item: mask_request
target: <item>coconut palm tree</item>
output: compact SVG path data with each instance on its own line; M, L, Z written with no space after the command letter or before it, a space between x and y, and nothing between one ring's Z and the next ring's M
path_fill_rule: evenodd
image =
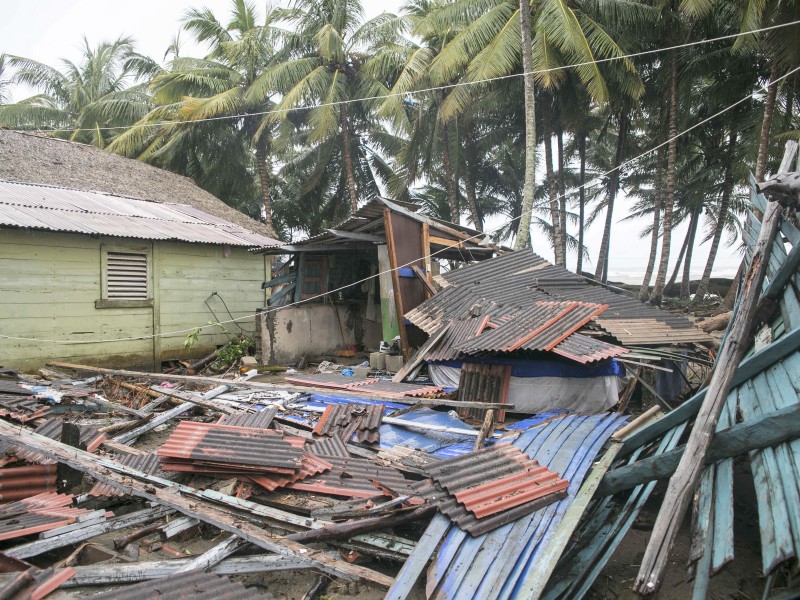
M139 73L136 63L142 64L143 58L136 54L132 37L123 37L110 42L103 42L93 49L84 37L81 58L77 64L63 58L63 71L34 60L18 56L6 56L4 63L14 69L13 82L25 84L37 90L38 94L18 102L0 107L0 126L22 129L51 131L58 137L105 147L113 134L142 117L149 110L149 99L144 84L134 85Z
M380 175L374 164L378 153L376 147L368 148L366 141L373 140L373 130L380 130L382 124L372 119L370 113L376 103L365 100L388 92L387 84L366 73L363 66L369 56L369 47L395 41L397 19L394 15L384 14L363 23L363 10L359 0L326 0L313 3L296 2L292 9L284 13L284 19L295 28L286 41L289 59L269 69L259 77L248 94L248 98L259 98L277 91L282 96L269 122L291 125L295 135L294 145L301 145L316 154L313 181L303 187L304 193L311 193L323 181L328 182L331 193L343 203L337 210L337 216L344 216L346 209L357 210L359 197L373 195L377 192Z
M275 123L266 114L275 107L272 95L261 90L256 98L249 94L258 77L281 60L281 32L274 22L284 14L270 8L261 23L254 6L242 0L233 0L229 22L225 25L208 9L189 9L184 19L184 30L192 34L196 41L209 45L209 54L203 59L178 57L178 44L174 40L169 50L175 57L165 69L156 69L150 85L157 106L140 120L137 126L116 138L108 149L129 156L134 156L195 177L199 184L221 194L221 198L232 204L246 203L251 192L248 171L253 163L259 180L261 210L248 210L255 216L261 213L268 228L275 232L271 199L272 175L270 150Z
M4 53L0 53L0 104L6 103L10 98L10 90L11 82L8 77L8 56Z

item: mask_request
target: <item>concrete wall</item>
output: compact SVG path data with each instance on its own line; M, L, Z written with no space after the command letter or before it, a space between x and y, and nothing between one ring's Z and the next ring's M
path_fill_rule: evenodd
M251 315L265 303L265 293L259 286L268 275L266 257L249 253L242 249L210 245L113 238L95 238L87 235L8 229L0 229L0 337L0 357L0 365L34 371L49 360L151 368L162 359L203 355L226 342L227 337L219 327L205 329L191 352L184 351L183 344L190 329L216 320L204 303L215 290L220 295L209 298L209 303L220 321L231 319L221 300L225 302L235 318ZM147 306L98 308L95 302L101 298L103 248L110 250L143 252L150 257L150 289L152 300ZM252 336L255 331L255 319L250 317L238 322ZM229 331L240 332L235 324L227 324Z
M341 330L332 304L307 303L294 307L290 307L263 314L260 320L260 329L262 352L262 361L266 363L290 365L295 364L303 356L316 356L336 353L337 347L343 345ZM366 305L362 304L337 304L347 343L359 343L370 349L377 349L382 338L381 323L377 321L370 321L365 318Z

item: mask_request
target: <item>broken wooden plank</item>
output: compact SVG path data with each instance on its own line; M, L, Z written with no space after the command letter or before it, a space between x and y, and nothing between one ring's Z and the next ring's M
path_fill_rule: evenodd
M181 571L182 567L190 563L193 559L183 559L115 564L101 564L85 566L74 566L75 576L60 587L100 586L133 583L167 577ZM209 572L221 575L234 575L280 571L289 571L312 568L308 562L288 556L276 555L260 555L254 556L228 558L211 568Z
M421 282L427 293L429 297L433 297L437 292L433 285L429 282L425 272L416 265L412 265L411 268L414 273Z
M128 432L115 437L113 441L122 444L127 444L132 442L142 435L158 426L167 422L178 416L187 412L196 405L188 402L177 406L156 416L146 423ZM216 396L228 391L229 387L222 385L202 394L202 400L209 400Z
M793 405L779 410L752 421L738 424L715 435L706 455L705 464L712 464L722 459L735 457L750 451L770 447L800 437L800 405ZM684 453L685 445L663 454L645 458L634 463L617 468L607 473L598 489L598 496L608 496L650 481L669 478L675 471Z
M434 347L449 329L449 323L440 328L431 335L415 353L398 371L392 378L392 382L397 383L403 382L408 375L419 365L421 365L430 349Z
M718 355L708 390L695 422L683 456L675 473L671 479L659 512L636 579L635 589L641 594L653 594L661 582L671 549L686 510L698 484L710 444L737 368L749 346L754 315L766 272L781 213L781 206L773 201L767 208L760 231L741 290L735 317Z
M413 554L404 564L386 595L384 600L405 600L410 594L420 575L451 525L450 520L442 514L436 514L418 543Z
M99 535L133 526L163 517L174 512L171 508L156 507L138 511L117 517L95 524L90 524L85 527L67 532L60 535L21 544L4 551L6 555L21 559L32 557L52 550L81 542Z
M237 535L231 535L219 544L211 548L199 556L193 559L187 564L182 566L179 570L180 573L195 570L207 570L216 565L246 545L248 543Z
M204 394L194 393L185 391L181 391L159 386L152 386L151 389L162 394L214 411L223 413L228 415L235 414L238 410L225 405L208 401Z
M263 528L231 515L220 508L219 504L208 500L211 490L201 491L150 475L68 446L31 432L25 431L4 422L0 422L0 440L4 440L59 461L79 470L91 473L94 478L131 494L165 506L234 534L268 551L306 559L321 571L347 579L363 579L387 587L393 582L392 578L367 568L334 559L318 550L311 549L295 542L270 536ZM215 493L220 498L225 494Z
M197 519L181 516L170 521L159 528L161 539L168 540L194 527L200 523Z
M289 535L286 539L306 543L314 543L323 541L342 540L350 539L358 534L390 528L398 525L421 520L436 511L436 506L425 505L408 510L397 511L384 515L359 519L342 523L333 523L323 528L305 531Z

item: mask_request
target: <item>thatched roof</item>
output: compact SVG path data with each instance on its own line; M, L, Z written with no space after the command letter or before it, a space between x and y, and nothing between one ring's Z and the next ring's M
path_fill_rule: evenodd
M43 184L87 191L95 191L158 202L187 204L204 212L233 223L250 231L270 237L268 228L198 187L191 179L138 161L110 153L88 145L32 134L0 129L0 180Z

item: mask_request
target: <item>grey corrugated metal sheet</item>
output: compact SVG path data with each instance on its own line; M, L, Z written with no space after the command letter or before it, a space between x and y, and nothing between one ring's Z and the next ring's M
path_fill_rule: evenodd
M560 355L580 363L585 364L619 356L628 352L626 348L606 343L606 342L578 333L573 333L555 347L552 352Z
M226 577L195 570L133 585L98 594L91 597L100 600L147 600L151 599L166 600L183 600L191 598L197 600L248 600L268 596L256 588L247 588L243 585Z
M487 315L482 318L473 318L453 320L449 323L447 331L433 349L425 356L425 360L430 361L444 361L453 360L459 358L462 354L458 347L480 334L488 324L489 316Z
M410 493L409 481L397 470L393 468L379 465L367 459L355 457L344 458L339 456L330 456L318 454L319 450L315 448L311 452L334 466L331 470L322 474L307 478L302 481L289 484L287 488L340 496L369 498L375 496L381 495L381 490L369 480L374 480L389 489L401 494Z
M454 270L441 276L449 285L438 294L406 314L406 318L427 332L432 333L448 320L463 318L475 302L493 303L507 313L516 309L527 308L542 300L570 300L608 305L608 309L597 320L598 324L611 335L626 344L657 344L710 341L710 336L696 327L685 317L657 309L625 294L616 292L552 264L528 250L521 250Z
M266 406L263 410L252 413L241 411L231 415L225 415L220 419L219 424L223 424L228 426L249 427L265 429L271 424L278 411L277 405Z
M0 226L129 238L180 241L250 247L259 246L273 246L282 242L249 231L239 226L184 204L152 202L97 192L86 192L57 187L5 181L0 180Z

